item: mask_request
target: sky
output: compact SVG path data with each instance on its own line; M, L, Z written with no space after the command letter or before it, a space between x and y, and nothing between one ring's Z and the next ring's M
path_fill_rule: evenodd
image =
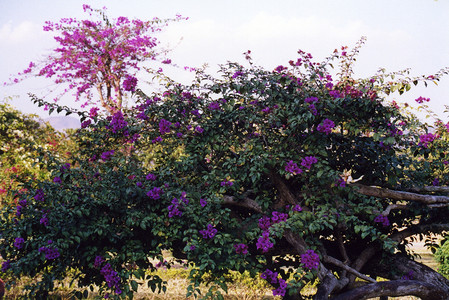
M276 1L256 0L229 0L225 1L205 0L110 0L106 1L50 0L22 0L18 1L0 0L0 83L4 82L27 67L30 61L39 61L56 45L51 34L43 31L42 27L47 20L56 22L65 17L88 18L81 7L84 3L96 8L107 7L108 16L115 18L121 16L146 20L157 18L170 18L178 14L190 18L186 21L170 24L165 31L157 36L162 44L172 49L171 60L182 66L198 67L206 63L212 72L217 65L231 61L245 63L243 53L250 49L255 63L270 69L282 64L287 65L289 60L296 60L298 49L310 52L318 62L330 55L334 49L344 46L353 47L362 36L367 36L367 41L361 50L354 69L356 77L367 77L375 74L380 67L392 72L410 68L411 76L430 75L445 67L449 67L449 1L441 0L308 0L280 0ZM0 86L0 100L8 98L10 103L25 113L34 113L46 117L48 113L34 105L26 95L29 91L43 98L53 83L47 79L31 78L13 86ZM437 113L440 118L449 120L444 113L445 105L449 103L449 74L438 85L418 86L402 96L395 94L390 99L415 105L413 100L421 96L430 98L429 107ZM65 97L61 104L77 107L71 97ZM175 76L183 76L181 70L171 70Z

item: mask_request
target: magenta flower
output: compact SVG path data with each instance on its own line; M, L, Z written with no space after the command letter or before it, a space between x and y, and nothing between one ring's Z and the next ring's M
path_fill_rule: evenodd
M332 132L332 128L336 127L335 126L335 124L332 120L328 119L325 119L322 123L317 126L317 130L326 134L330 134Z
M136 88L138 79L132 76L127 76L123 83L123 89L126 91L135 92L135 91Z
M240 71L236 71L233 75L232 78L234 78L244 75L244 73Z
M237 254L242 254L244 255L248 253L248 246L245 244L241 243L239 244L235 244L234 247Z
M57 258L61 255L60 254L57 248L51 247L40 247L39 250L39 252L41 252L45 254L45 258L48 260L52 260Z
M103 152L101 155L101 159L104 161L106 161L110 160L113 154L114 154L114 150L110 150L110 151Z
M212 224L208 224L207 227L208 228L204 230L200 230L199 232L203 237L205 239L211 239L216 235L217 231L217 229L213 227L213 225Z
M310 169L312 165L318 162L317 158L313 156L308 156L304 158L303 158L301 162L301 166L306 167L304 168Z
M97 117L98 115L99 108L97 107L92 107L89 112L89 116L92 118Z
M19 249L23 248L24 243L24 239L20 237L18 237L15 239L14 246L15 248Z
M146 175L146 180L148 180L155 181L156 179L156 175L155 175L151 173L150 173Z
M422 104L424 102L429 102L430 100L430 98L425 98L421 96L419 98L415 99L416 102Z
M163 192L163 190L162 189L158 187L154 187L154 188L147 192L147 196L151 199L156 200L160 199L161 195Z
M430 143L436 139L437 137L438 136L431 134L433 133L427 133L429 134L420 135L420 142L419 144L425 148L427 148L429 143Z
M171 122L168 121L164 119L161 119L159 123L159 130L162 135L165 134L169 133L170 131Z
M201 134L202 133L204 132L204 129L199 126L198 125L195 129L196 132Z
M258 240L256 244L257 249L261 249L264 253L266 252L274 246L274 244L270 241L269 237L269 233L268 231L264 231L262 234L262 236L258 238Z
M302 169L299 168L298 165L291 160L287 163L287 164L285 168L285 172L286 171L295 175L297 174L301 174L303 172Z
M306 253L302 254L301 255L301 262L304 267L310 270L314 269L318 269L320 260L319 259L319 255L317 254L312 250L307 250Z
M381 214L377 216L374 220L374 222L379 223L380 223L385 227L389 226L390 225L390 221L389 221L388 217Z

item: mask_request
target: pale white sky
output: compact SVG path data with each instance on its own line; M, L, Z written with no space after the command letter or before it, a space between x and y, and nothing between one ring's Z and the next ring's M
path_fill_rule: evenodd
M82 9L82 4L88 4L95 8L107 7L109 16L113 17L124 16L145 19L174 17L178 13L190 19L170 26L160 37L161 44L170 44L174 49L171 56L178 65L199 66L206 62L212 67L229 60L244 62L242 53L250 49L257 64L271 68L297 58L296 51L300 49L311 53L320 60L331 54L334 49L345 45L352 47L363 35L369 39L362 49L355 69L357 76L364 77L374 74L381 66L391 72L411 67L413 75L431 74L449 65L449 2L445 0L312 0L265 1L241 0L216 1L212 0L128 0L91 1L65 0L22 0L18 1L0 0L0 82L7 81L10 76L25 69L30 61L37 61L55 45L51 35L42 31L45 20L57 21L64 17L87 18ZM32 92L42 96L52 81L41 79L30 79L13 87L1 87L0 100L7 96L19 96L11 103L23 111L48 116L29 101L26 92ZM413 103L415 98L422 96L431 98L430 107L443 116L444 105L449 103L449 76L437 86L419 87L397 100ZM71 105L72 99L64 99L64 104Z

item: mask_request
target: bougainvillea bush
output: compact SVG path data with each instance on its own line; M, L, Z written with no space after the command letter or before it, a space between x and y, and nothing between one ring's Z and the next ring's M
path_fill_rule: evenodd
M300 291L308 282L317 286L316 299L365 299L378 296L416 295L424 299L448 299L449 282L435 271L415 261L408 245L408 237L417 234L424 238L431 232L439 233L448 229L447 218L449 198L444 195L447 177L447 126L441 121L432 126L420 123L414 116L403 113L396 103L385 100L385 94L396 90L407 91L410 84L439 79L446 69L431 77L408 78L406 74L388 74L380 72L367 79L353 79L351 69L361 43L351 51L337 51L322 63L316 63L310 54L300 51L298 58L271 71L254 65L248 52L246 67L236 63L222 65L217 78L199 70L193 85L183 85L168 81L166 92L147 95L137 88L134 94L138 106L119 110L105 117L98 116L95 109L80 114L84 125L77 134L80 151L69 159L58 159L49 153L39 157L52 171L52 180L29 182L26 186L28 192L17 197L17 203L2 210L0 252L4 260L2 269L11 279L29 275L40 279L27 288L27 296L45 298L54 287L55 281L71 274L84 292L78 291L74 295L85 298L97 285L104 297L131 297L142 282L154 290L165 291L164 283L160 278L145 272L163 264L169 268L175 262L191 266L189 295L221 298L226 289L226 275L230 270L249 271L252 277L260 277L273 286L273 294L289 299L301 299ZM206 277L211 289L200 294L199 286ZM165 261L162 250L170 250L176 259ZM42 106L44 101L32 98Z

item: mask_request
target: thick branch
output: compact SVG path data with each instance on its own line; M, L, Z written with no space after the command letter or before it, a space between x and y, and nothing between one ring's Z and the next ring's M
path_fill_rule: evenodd
M421 263L415 261L403 255L396 254L387 258L379 255L370 260L365 266L363 271L370 274L372 276L380 276L380 277L392 280L401 280L405 274L411 279L420 282L423 286L427 286L431 285L433 290L438 291L442 295L444 295L443 299L449 299L449 281L443 276L431 268ZM438 298L426 298L429 299L441 299L437 297ZM411 292L410 295L414 295Z
M316 300L325 300L329 299L329 296L333 291L342 289L343 287L347 285L349 281L347 277L338 280L333 273L329 270L320 262L318 270L318 277L322 283L318 287L317 293L314 298ZM284 236L286 239L298 254L303 254L306 252L307 246L305 242L301 236L290 231L289 229L284 232Z
M409 189L408 190L408 191L413 192L436 192L445 193L449 193L449 187L447 186L425 186L423 187L417 187Z
M278 190L280 198L280 203L277 203L277 206L282 207L286 205L287 204L294 205L298 204L293 193L292 193L287 185L284 181L281 176L275 172L271 172L270 177L271 175L272 181L273 183L277 190Z
M356 288L332 298L332 300L359 300L370 299L375 297L388 296L394 297L414 295L424 300L443 300L447 299L448 295L446 291L436 286L426 282L411 280L396 280L394 281L387 281L372 283Z
M431 195L425 195L414 193L401 191L397 191L384 188L375 187L358 184L353 184L353 186L356 186L359 193L369 196L372 196L380 198L387 198L395 200L404 200L420 202L426 204L432 204L449 203L449 197L445 196Z
M449 231L449 224L423 224L421 225L412 225L405 229L396 233L392 234L390 237L392 240L400 242L406 238L415 234L422 233L430 232L435 233L440 233L444 231Z
M259 213L263 213L263 211L259 204L254 200L247 197L243 199L239 200L237 200L232 196L223 196L223 204L238 206L251 209Z

